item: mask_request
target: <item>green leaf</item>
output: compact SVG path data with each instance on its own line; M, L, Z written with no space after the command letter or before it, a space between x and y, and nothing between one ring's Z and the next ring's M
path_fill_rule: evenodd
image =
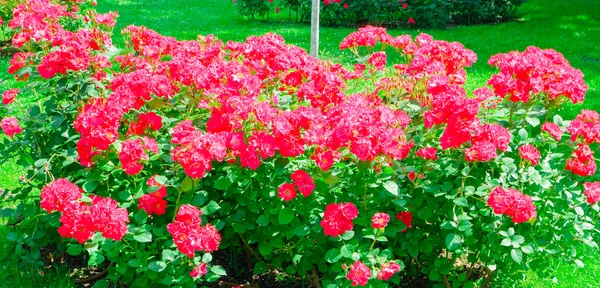
M383 186L387 192L388 191L391 194L397 197L399 196L399 188L396 182L390 180L383 183Z
M35 160L34 166L36 167L40 167L46 164L49 161L46 159L40 159L36 161Z
M218 266L214 266L211 268L211 272L215 273L217 275L224 276L228 275L227 274L224 268L220 266L216 265Z
M199 207L203 205L206 202L207 198L204 194L198 194L194 196L190 204L194 206Z
M592 230L594 229L594 225L590 223L586 222L585 222L581 224L583 225L582 226L583 230Z
M468 206L468 202L466 198L462 197L461 197L453 200L454 204L460 207L466 207Z
M18 238L18 236L16 232L11 232L7 234L6 239L11 242L16 242Z
M354 253L354 246L350 244L345 244L347 245L342 246L340 251L342 256L343 257L347 258L351 258L353 253Z
M202 208L201 209L204 215L210 215L214 213L221 208L216 202L211 200L207 205Z
M458 247L462 241L462 237L453 233L451 233L446 237L445 242L445 243L447 247L450 251L452 251Z
M503 246L507 246L506 247L512 246L512 240L509 238L505 238L501 241L501 245Z
M148 216L145 210L143 209L142 209L135 213L134 219L136 223L141 224L142 224L147 220Z
M254 267L254 274L263 274L268 271L268 266L265 262L261 261L257 263L256 263Z
M232 183L227 177L223 176L222 176L216 180L213 187L214 188L218 190L226 190L230 187Z
M154 177L155 182L161 185L165 185L167 182L168 181L167 177L160 175L158 175Z
M557 114L553 118L553 122L556 124L560 126L562 126L563 122L563 120L561 116Z
M162 260L167 261L173 261L175 259L176 255L174 251L172 250L166 249L162 251Z
M133 259L129 261L128 262L128 266L135 267L141 267L142 265L142 263L140 259Z
M350 230L348 231L347 231L343 234L339 236L344 240L349 240L353 238L355 234L354 231Z
M262 242L261 244L260 242L258 249L259 247L259 252L264 256L270 256L273 250L273 247L268 243L266 243Z
M511 250L511 258L516 262L520 264L522 261L523 256L521 250L516 248Z
M465 220L461 220L458 225L458 230L462 232L469 231L473 226L471 222Z
M102 254L98 253L90 253L90 257L88 261L88 266L94 266L99 265L104 262L105 258Z
M207 263L211 262L213 257L211 253L205 253L202 257L202 262Z
M523 128L521 128L518 133L519 138L522 140L524 140L528 138L528 132Z
M82 187L85 192L89 193L95 190L97 186L97 182L92 180L85 182L84 185Z
M311 229L309 228L311 227L304 225L300 225L302 226L298 226L294 231L294 235L296 235L302 237L303 237L309 234Z
M153 241L152 240L152 235L150 232L146 231L142 232L142 233L134 235L133 238L137 241L141 243L145 243Z
M256 221L256 223L263 227L268 225L270 223L269 218L269 216L262 214L264 215L260 215Z
M531 246L527 245L528 246L524 246L520 247L523 253L528 254L530 254L534 252L533 248Z
M289 224L293 220L295 215L293 211L289 208L286 207L281 210L278 216L278 218L280 225L284 225Z
M75 245L70 245L68 249L65 251L70 255L75 256L80 254L82 252L83 248L82 246L78 244L73 244Z
M342 257L342 255L340 251L340 249L335 248L331 248L325 255L325 260L330 263L335 263L339 261Z
M184 192L191 191L193 188L193 180L189 177L186 176L182 182L181 186L181 190Z
M109 282L107 280L103 279L104 280L100 280L94 283L93 288L108 288Z
M574 261L576 265L580 268L584 268L585 267L584 263L580 260L579 259L575 259Z
M526 121L531 125L534 127L536 127L540 124L540 120L538 118L534 117L526 117Z
M166 267L166 263L162 261L152 261L154 262L150 262L148 266L148 269L152 271L159 272L163 271Z

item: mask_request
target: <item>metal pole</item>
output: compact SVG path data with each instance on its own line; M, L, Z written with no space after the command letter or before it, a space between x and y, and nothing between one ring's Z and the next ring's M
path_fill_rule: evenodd
M318 58L319 36L319 15L320 7L319 9L320 1L321 0L312 0L312 4L311 25L311 34L310 51L310 55L313 57Z

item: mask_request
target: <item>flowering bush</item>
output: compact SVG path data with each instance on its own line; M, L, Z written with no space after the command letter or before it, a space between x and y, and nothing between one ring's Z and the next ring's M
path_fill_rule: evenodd
M429 35L392 37L382 28L368 26L348 35L339 46L357 55L362 61L350 69L336 63L314 59L276 35L252 36L245 41L224 43L213 36L200 36L194 41L178 41L143 27L130 26L124 29L125 48L119 50L112 46L110 35L117 13L97 14L87 1L29 0L14 9L17 16L7 24L19 32L12 41L24 50L13 57L9 72L29 85L22 90L5 92L8 102L1 107L2 129L13 138L2 142L2 156L16 158L25 170L21 186L10 193L25 203L4 214L39 218L35 232L9 236L21 254L28 245L26 261L41 262L39 248L50 243L72 255L86 254L89 265L106 268L108 281L126 283L133 287L164 285L194 286L195 281L215 281L230 271L212 263L213 256L227 248L234 254L243 250L253 257L255 275L274 270L327 287L399 284L404 266L415 266L431 280L450 287L488 286L496 275L501 283L521 277L526 267L545 272L548 255L562 253L579 263L572 246L575 240L595 247L598 183L591 177L596 169L594 154L600 118L594 111L583 111L573 122L552 114L563 102L581 103L587 90L580 71L573 68L559 52L535 48L493 56L488 63L498 69L485 86L468 95L464 87L467 68L478 58L460 43L435 40ZM376 45L404 55L405 63L387 63L387 50L373 51ZM34 95L35 102L26 102L20 95Z
M492 0L457 0L453 1L435 0L399 0L395 1L381 0L322 0L320 4L320 23L331 26L352 26L368 24L379 25L391 27L430 27L445 28L448 24L465 25L470 25L486 23L495 23L512 19L520 5L524 3L524 0ZM233 0L241 15L252 18L259 17L270 20L269 15L276 14L283 8L288 8L295 13L295 21L310 22L312 5L310 1L288 0Z

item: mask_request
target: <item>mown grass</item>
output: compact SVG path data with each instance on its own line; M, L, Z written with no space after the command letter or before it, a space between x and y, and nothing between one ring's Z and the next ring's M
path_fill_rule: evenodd
M573 66L584 71L586 83L590 86L584 105L568 105L561 113L565 119L571 119L582 109L600 110L600 1L579 0L561 1L530 0L518 10L518 21L496 25L486 25L466 27L454 27L444 30L389 30L391 35L427 33L438 39L460 42L478 55L479 60L469 69L467 86L469 90L483 86L490 75L494 73L487 63L491 55L516 50L522 50L531 45L543 48L551 48L563 53ZM99 0L98 10L102 12L119 11L120 15L114 39L117 46L122 46L119 30L129 25L144 25L162 34L182 39L195 39L197 35L213 34L223 40L243 41L246 37L273 32L283 36L286 42L308 50L310 39L310 27L289 22L271 23L250 20L239 16L233 3L228 0L149 0L145 1L123 0ZM13 245L4 240L0 240L0 287L72 287L64 266L52 268L41 275L38 268L23 266L13 254ZM600 256L597 250L581 247L579 252L587 255L584 261L586 268L579 268L559 257L553 260L553 266L557 272L551 278L538 278L532 270L527 273L527 279L521 283L520 287L597 287L596 279L600 274L600 265L596 259ZM338 62L350 63L354 60L349 52L340 51L338 45L343 38L356 29L322 27L320 35L320 57ZM11 188L18 184L19 170L14 162L9 161L0 166L0 188ZM0 92L17 85L5 71L9 60L0 56ZM0 224L0 239L4 239L14 229ZM285 18L288 12L283 9L280 14L270 17ZM390 56L391 61L398 58Z

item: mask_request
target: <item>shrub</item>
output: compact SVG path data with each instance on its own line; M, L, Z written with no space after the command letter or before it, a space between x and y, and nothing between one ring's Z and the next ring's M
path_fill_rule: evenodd
M514 18L517 8L526 1L490 0L469 1L465 0L450 1L436 0L407 0L397 1L363 0L354 1L342 0L324 0L321 4L320 20L324 25L333 26L363 26L367 24L372 24L390 27L428 27L445 28L448 24L467 25L502 22ZM257 16L264 17L275 11L275 9L288 8L296 13L296 21L305 22L310 22L311 1L283 0L234 0L240 11L241 15L253 18Z
M593 182L596 168L594 154L599 138L600 116L595 111L584 111L571 122L552 114L565 102L581 103L587 90L581 71L574 69L559 52L533 47L491 57L489 63L499 71L469 97L464 87L467 68L478 58L460 43L435 40L429 35L391 37L384 28L368 26L350 34L339 46L356 54L359 60L351 70L339 64L315 59L273 34L225 44L213 36L200 36L194 41L178 41L143 27L130 26L124 29L125 47L117 53L109 38L117 14L96 14L89 2L60 5L47 0L31 0L19 7L21 16L34 15L43 22L31 23L17 17L9 23L22 36L24 52L14 55L9 72L30 85L20 91L9 90L3 94L2 129L13 139L2 141L2 158L16 157L25 170L22 186L9 192L23 202L14 209L3 209L3 214L38 219L35 232L9 235L19 254L27 254L25 260L41 264L40 247L51 244L71 255L88 254L88 265L103 267L108 273L106 281L126 283L133 287L166 285L193 287L196 280L212 282L229 272L212 261L215 250L245 251L253 257L255 275L274 270L321 286L378 285L402 282L399 271L409 265L443 286L488 286L496 275L500 284L519 279L528 267L544 273L549 255L564 254L580 264L572 244L575 240L597 248L595 218L598 212L598 182ZM389 65L385 48L401 53L407 62ZM25 101L21 95L31 95L35 101ZM34 31L29 25L47 25Z

